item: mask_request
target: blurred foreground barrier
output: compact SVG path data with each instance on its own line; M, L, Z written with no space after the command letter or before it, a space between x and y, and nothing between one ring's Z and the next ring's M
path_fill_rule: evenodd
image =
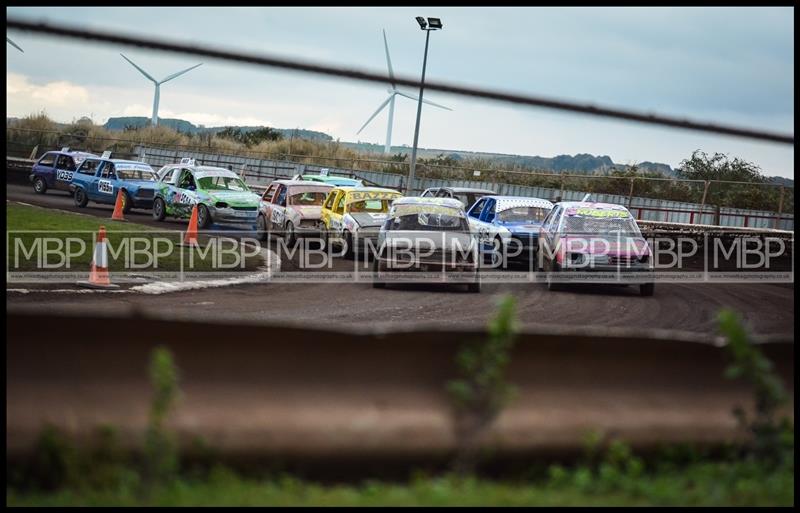
M190 323L138 317L69 317L48 314L45 318L9 312L7 319L7 449L9 458L28 454L45 423L52 423L79 440L105 424L117 427L124 445L141 445L151 396L146 370L151 349L163 343L172 351L179 369L181 398L168 423L186 446L198 436L222 455L290 458L391 457L428 458L449 453L454 449L453 410L444 385L456 375L454 357L463 342L485 336L482 332L419 328L394 333L325 331L278 325ZM679 332L636 334L623 330L576 330L520 333L509 370L510 381L518 388L518 396L497 420L483 443L497 455L579 450L588 431L597 430L625 439L635 447L648 448L662 442L723 442L743 436L730 410L739 403L750 410L752 395L746 385L723 378L727 360L721 348L705 337ZM763 347L793 395L793 340L765 340Z

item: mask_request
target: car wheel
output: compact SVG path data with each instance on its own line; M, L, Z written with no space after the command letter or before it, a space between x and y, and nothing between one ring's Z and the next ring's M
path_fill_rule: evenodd
M649 296L653 296L654 292L654 283L643 283L645 284L640 284L640 295L645 297Z
M127 191L123 191L123 213L126 214L130 212L130 211L133 207L133 202L129 195Z
M478 273L476 273L475 281L467 284L467 291L470 293L480 293L481 289L481 285L480 278Z
M43 194L45 193L47 189L47 185L45 181L40 177L36 177L33 183L33 186L35 193L39 194Z
M548 273L547 282L547 287L549 291L556 291L560 289L560 284L555 282L552 277ZM559 272L557 266L554 262L550 261L548 266L550 273L555 273Z
M207 227L211 225L212 221L210 213L206 205L200 204L198 207L198 227L202 229Z
M296 241L296 236L292 222L288 222L286 226L285 234L285 238L287 247L293 247Z
M373 279L373 288L380 289L386 289L386 283L377 280L377 275ZM376 255L373 266L373 272L377 274L379 270L379 261L377 255Z
M166 216L166 208L165 203L163 199L159 197L154 200L153 207L153 219L157 221L163 221Z
M258 215L257 220L257 239L260 241L265 241L269 239L269 230L267 226L267 223L263 215Z
M81 208L85 207L88 203L88 198L83 188L76 188L74 196L75 205Z

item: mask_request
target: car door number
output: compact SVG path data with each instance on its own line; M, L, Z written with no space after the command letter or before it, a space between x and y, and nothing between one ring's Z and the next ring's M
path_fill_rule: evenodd
M57 180L64 181L71 181L73 177L73 172L71 171L61 170L57 170L56 176Z
M185 192L180 192L177 196L177 203L180 204L193 204L195 201L194 196Z
M99 180L98 183L98 192L105 194L113 194L113 186L110 180Z
M283 224L282 223L284 219L284 212L280 209L276 207L273 207L271 214L271 222L277 225Z

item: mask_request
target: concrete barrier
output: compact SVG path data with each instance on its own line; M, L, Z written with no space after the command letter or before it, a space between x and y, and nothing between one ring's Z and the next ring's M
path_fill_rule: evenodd
M295 458L399 457L423 460L449 453L455 446L453 412L444 384L456 376L454 357L462 343L484 337L485 333L420 327L404 332L345 332L307 329L289 325L192 323L137 317L114 318L35 315L10 312L7 317L7 452L10 457L25 457L45 423L52 423L78 439L88 438L99 425L117 426L124 444L138 448L143 438L151 395L146 370L150 349L163 344L173 352L179 370L182 397L169 423L186 445L199 436L222 454ZM650 447L663 442L722 442L742 437L731 411L737 405L752 407L748 386L722 378L727 359L713 340L678 332L655 332L645 336L624 330L589 331L579 329L519 334L508 375L519 395L496 421L483 443L497 454L529 454L580 449L587 431L598 430L624 439L636 447ZM789 390L793 390L793 341L772 339L762 346L777 367Z

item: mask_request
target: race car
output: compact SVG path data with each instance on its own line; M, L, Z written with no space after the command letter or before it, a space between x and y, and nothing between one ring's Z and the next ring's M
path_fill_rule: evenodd
M484 196L497 194L494 190L487 189L469 188L463 187L433 187L425 190L421 195L422 197L454 198L460 200L465 210L473 205L478 199Z
M179 218L189 218L196 203L198 207L198 228L207 228L214 223L234 225L255 228L259 205L261 199L259 195L251 191L241 178L235 173L227 169L216 167L195 165L194 161L188 161L183 163L165 166L158 172L159 180L153 203L153 218L158 221L163 221L167 215Z
M470 229L462 204L459 200L450 198L406 197L394 200L387 219L380 229L377 254L373 264L373 288L385 288L387 281L394 278L407 279L408 273L436 273L434 280L438 282L446 281L466 283L469 292L480 292L478 236Z
M552 203L546 199L510 196L483 196L467 212L471 229L477 232L482 252L493 256L493 263L498 264L508 259L536 262L535 253L538 243L539 229L543 220L553 207Z
M267 240L271 234L282 233L288 246L293 246L297 237L318 235L322 229L321 213L322 205L328 193L334 187L327 184L293 180L276 180L269 185L261 199L257 221L257 236L259 240Z
M547 276L548 289L553 290L559 286L556 280L565 273L608 273L608 279L591 279L591 283L615 283L638 284L641 296L652 296L654 292L654 281L642 274L640 279L636 273L650 273L653 269L651 250L632 215L623 205L589 202L560 202L555 205L540 227L539 240L539 257Z
M323 225L323 238L326 242L326 247L335 240L342 241L345 257L352 258L357 254L368 250L369 245L374 248L377 241L379 228L386 218L393 199L402 198L402 194L394 190L375 187L336 187L329 192L321 210L321 218Z
M119 159L113 159L101 156L86 158L72 175L71 185L75 204L79 207L85 207L90 200L98 203L114 205L119 191L123 191L123 212L127 213L133 208L148 209L152 207L154 195L157 184L157 176L154 170L146 163Z
M33 186L34 191L39 194L43 194L50 189L72 192L71 183L73 174L79 165L87 158L98 158L95 154L85 152L71 151L66 147L58 151L50 151L41 156L37 162L33 164L29 179Z

